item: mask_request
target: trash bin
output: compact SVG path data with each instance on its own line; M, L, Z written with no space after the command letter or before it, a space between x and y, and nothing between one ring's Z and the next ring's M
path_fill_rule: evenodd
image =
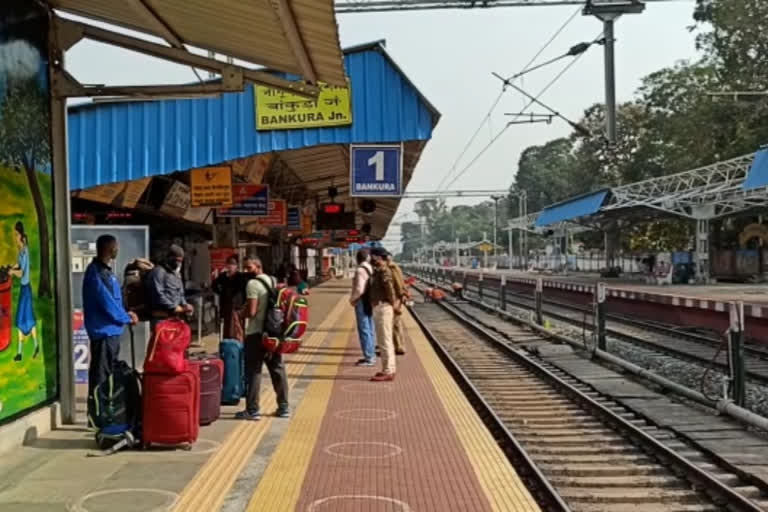
M0 351L5 350L11 344L12 322L12 281L7 273L0 273Z

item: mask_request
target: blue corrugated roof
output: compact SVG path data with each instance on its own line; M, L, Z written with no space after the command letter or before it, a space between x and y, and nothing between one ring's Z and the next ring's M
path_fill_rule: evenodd
M572 199L544 208L537 218L535 225L537 227L541 227L593 214L597 212L602 206L609 191L605 190L588 194Z
M351 83L353 124L346 127L257 132L255 128L255 108L252 85L240 93L228 93L212 98L104 103L92 103L69 108L68 119L69 166L71 189L81 189L107 183L131 180L211 165L256 154L320 145L358 143L384 143L430 139L439 114L397 66L386 52L382 42L345 50L345 65Z
M761 149L756 154L752 165L747 175L747 177L743 185L743 189L748 190L765 187L768 186L768 149Z

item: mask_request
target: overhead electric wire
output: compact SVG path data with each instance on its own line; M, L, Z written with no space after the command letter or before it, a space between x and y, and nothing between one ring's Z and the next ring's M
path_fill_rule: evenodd
M513 119L513 121L525 112L529 107L538 102L539 98L544 94L583 56L585 52L581 52L560 71L535 97L532 97L525 107ZM446 188L450 187L454 183L470 169L474 164L505 132L511 124L507 124L498 135L491 140L472 160L469 164L460 171L446 186ZM602 32L590 45L595 44L602 38ZM559 113L557 117L562 117Z
M442 179L438 185L436 190L441 190L442 185L446 182L454 172L459 163L473 143L484 126L489 120L505 92L503 88L495 99L487 113L483 118L475 131L461 152L452 165L451 169ZM574 13L565 21L529 61L517 75L530 71L533 64L543 53L557 38L565 29L582 11L582 7L578 7ZM536 69L551 62L536 66Z

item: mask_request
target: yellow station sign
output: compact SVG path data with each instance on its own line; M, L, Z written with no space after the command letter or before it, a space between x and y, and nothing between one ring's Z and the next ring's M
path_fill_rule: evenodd
M277 130L311 128L348 125L352 124L351 102L350 88L321 84L319 96L313 99L295 95L281 90L260 86L255 86L256 120L257 130Z
M191 186L190 190L191 202L191 207L198 207L207 206L211 207L232 206L232 171L231 167L225 166L220 167L211 167L195 169L191 170Z

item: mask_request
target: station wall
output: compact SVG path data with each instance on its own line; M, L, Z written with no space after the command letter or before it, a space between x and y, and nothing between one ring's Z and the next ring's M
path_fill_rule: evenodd
M48 14L34 3L26 0L5 0L0 7L0 423L56 397L58 382L58 353L56 327L55 281L53 260L54 226L52 198L49 85L47 66Z

